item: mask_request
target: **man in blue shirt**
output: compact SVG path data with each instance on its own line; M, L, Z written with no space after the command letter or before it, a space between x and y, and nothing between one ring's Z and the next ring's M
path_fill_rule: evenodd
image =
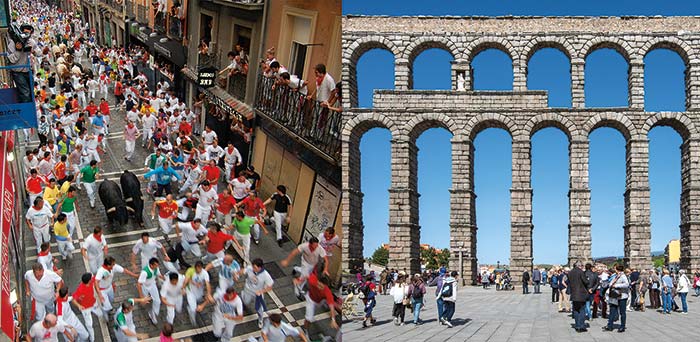
M159 167L147 173L142 177L146 180L155 175L156 177L157 189L154 195L156 197L161 197L164 189L166 194L172 194L171 185L171 180L173 176L178 180L182 179L180 176L173 168L169 167L168 162L163 162L162 166Z

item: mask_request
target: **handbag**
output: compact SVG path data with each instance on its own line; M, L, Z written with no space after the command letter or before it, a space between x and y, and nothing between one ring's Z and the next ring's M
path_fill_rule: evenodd
M611 288L609 292L609 297L612 298L619 298L621 297L621 293L620 290L613 288Z
M405 306L409 306L410 304L410 302L408 298L404 298L402 301L402 304Z

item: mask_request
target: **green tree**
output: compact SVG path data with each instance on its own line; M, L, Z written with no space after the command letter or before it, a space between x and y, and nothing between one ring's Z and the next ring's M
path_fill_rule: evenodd
M652 257L654 268L663 268L665 265L665 256L663 255L658 255L660 256L656 256Z
M388 249L384 248L380 246L380 247L375 250L371 258L372 262L375 264L385 266L388 264L389 258L389 253Z

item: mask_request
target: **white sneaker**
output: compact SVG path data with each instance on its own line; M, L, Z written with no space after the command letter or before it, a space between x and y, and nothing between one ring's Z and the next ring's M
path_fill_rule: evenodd
M398 317L394 317L394 321L393 319L395 325L399 325Z

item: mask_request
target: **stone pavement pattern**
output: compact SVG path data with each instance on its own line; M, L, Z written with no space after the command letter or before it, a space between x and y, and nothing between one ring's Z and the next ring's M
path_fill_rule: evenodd
M649 309L645 312L627 312L627 329L625 333L607 332L600 330L608 321L601 318L591 320L588 332L576 333L573 328L573 318L566 314L557 312L557 305L551 302L551 289L547 286L542 286L542 294L522 295L520 287L513 291L497 291L492 287L487 290L477 287L463 287L458 290L456 312L453 318L453 329L437 324L437 311L434 299L434 287L428 288L426 297L427 307L421 313L422 325L416 326L412 323L413 317L410 310L406 310L405 326L395 326L391 317L393 301L390 296L380 295L373 314L377 320L376 326L362 328L361 321L344 321L343 332L347 341L497 341L667 341L672 339L676 341L700 341L700 333L697 329L700 316L700 300L692 295L688 297L689 313L685 315L678 314L664 315ZM680 298L676 302L680 305Z
M102 226L109 249L108 254L116 258L117 263L132 270L130 261L131 249L140 238L141 232L149 232L152 238L158 238L166 248L170 245L162 240L162 233L158 226L157 220L151 220L150 209L154 201L145 193L146 183L141 179L145 203L144 208L145 227L141 228L131 220L122 228L108 227L104 208L97 196L95 209L91 209L84 189L78 192L80 211L78 217L82 237L87 237L96 225ZM270 231L270 235L261 237L260 245L251 245L251 258L262 257L268 269L277 268L282 272L277 275L271 273L275 281L272 295L265 295L269 312L283 312L283 319L295 326L303 324L305 309L304 303L299 301L294 294L291 275L292 267L283 268L279 264L296 245L291 242L285 242L282 248L278 247L274 237L274 231ZM124 151L123 129L125 112L112 106L112 120L110 134L107 138L107 148L102 157L102 179L107 178L119 183L119 178L123 170L130 170L140 176L144 174L143 162L150 153L138 143L131 163L123 159ZM215 341L214 337L211 333L211 314L214 306L209 305L201 317L205 325L199 328L191 325L186 309L186 298L183 304L183 311L175 317L175 337L188 341ZM76 240L76 249L73 260L61 261L55 242L52 246L53 255L58 257L57 267L64 269L63 279L72 293L80 282L80 276L87 270L79 251L80 247ZM165 306L161 305L158 327L152 324L147 315L150 306L137 306L133 314L138 333L146 333L152 338L158 337L165 318ZM116 290L114 305L115 307L128 298L137 296L136 279L123 274L115 276ZM259 331L255 314L247 310L244 321L236 326L233 341L245 340L250 336L259 337ZM314 338L321 334L334 336L329 326L327 310L317 310L317 322L311 326L310 333ZM35 244L31 233L24 233L25 255L29 265L36 260ZM107 330L102 330L95 318L96 341L104 341L103 333L108 332L114 341L111 316L110 321L102 325ZM217 288L217 272L215 268L210 274L212 281L212 292ZM29 146L34 147L39 146L35 136ZM190 254L186 259L194 265L194 257ZM242 290L243 281L236 284L238 291ZM110 93L108 101L113 104L115 99ZM173 232L171 242L177 241ZM78 317L82 322L82 316L78 312Z

